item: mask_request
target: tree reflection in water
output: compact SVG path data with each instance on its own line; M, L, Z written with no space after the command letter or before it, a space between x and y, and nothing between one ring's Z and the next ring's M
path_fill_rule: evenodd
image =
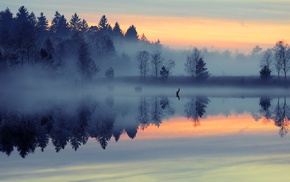
M1 108L0 113L0 150L9 156L15 147L22 158L26 157L29 153L33 153L38 146L43 151L47 147L50 139L57 152L64 149L69 143L75 151L82 145L86 144L89 138L95 138L100 144L103 149L106 149L108 143L112 137L118 142L122 133L126 132L131 139L135 138L139 127L143 129L150 125L160 126L163 119L174 114L174 110L171 106L168 98L164 97L161 98L157 97L149 98L141 97L135 120L124 123L116 122L117 116L123 117L127 115L128 111L124 109L119 110L114 107L114 97L107 97L103 105L90 97L82 100L75 105L68 106L67 104L54 105L49 108L33 113L27 112L22 112L21 109Z
M185 110L186 116L187 118L192 120L194 124L194 127L200 126L200 120L206 112L206 110L207 106L210 101L207 97L203 96L196 96L198 97L193 97L189 102L185 104Z
M286 97L282 98L277 98L277 102L273 109L271 103L271 99L268 97L261 97L260 100L260 107L261 105L260 114L268 121L273 120L276 126L280 128L279 133L280 136L283 137L287 134L289 130L290 110L288 104L287 106L287 101Z
M2 106L0 110L0 151L8 155L8 156L16 149L21 157L26 157L29 153L33 153L37 147L44 151L50 140L57 153L70 144L73 150L78 150L82 145L86 144L89 138L94 138L104 150L108 145L109 141L113 138L117 143L121 135L126 133L130 139L135 138L139 129L143 130L149 126L155 126L159 127L165 119L172 117L176 112L172 105L171 101L166 97L142 97L138 100L137 105L132 105L122 102L118 107L118 103L114 101L114 96L105 98L103 103L98 101L91 97L84 98L75 103L69 104L58 104L46 105L41 109L33 109L34 112L30 112L24 111L23 107ZM289 129L290 110L286 98L278 98L262 97L259 102L260 108L258 114L260 119L262 117L267 121L274 121L275 125L280 128L279 133L281 137L285 136ZM200 119L205 115L210 99L204 96L195 96L183 105L184 109L181 113L177 113L176 115L180 114L184 111L185 116L193 122L195 127L200 125Z

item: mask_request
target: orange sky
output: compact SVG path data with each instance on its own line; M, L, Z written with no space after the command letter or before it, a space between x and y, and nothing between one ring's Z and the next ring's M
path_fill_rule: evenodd
M227 117L222 115L218 116L210 116L206 118L200 120L200 126L195 126L193 121L188 119L184 117L178 117L172 118L168 120L163 121L159 128L155 126L150 126L143 130L140 127L135 139L139 140L148 139L176 138L191 137L223 136L241 134L245 133L248 134L266 134L270 132L278 134L279 128L271 121L268 123L264 123L265 119L261 118L259 121L255 121L253 117L249 114L242 114L240 115L232 115ZM128 136L125 134L121 135L122 140L127 140Z
M130 0L108 1L98 1L88 0L84 2L67 0L59 1L56 0L44 1L40 3L36 0L30 0L22 1L11 0L0 2L1 9L9 7L15 15L19 7L23 5L27 8L29 12L33 11L37 17L42 11L49 21L51 21L56 11L58 11L65 16L68 21L75 12L82 18L86 20L91 25L97 25L102 15L106 15L111 26L118 21L125 32L130 25L134 24L137 28L139 35L145 34L150 41L155 41L159 38L162 43L173 48L184 48L201 47L213 48L219 50L229 49L235 51L250 53L253 48L258 45L265 49L273 46L278 41L282 39L289 43L290 41L290 0L240 0L226 1L210 0L198 0L192 1L188 0L176 1L178 0L140 1Z
M150 41L155 41L159 38L162 43L173 48L177 48L204 47L214 48L221 50L229 49L233 51L237 50L248 53L257 45L260 45L263 49L273 47L278 40L284 40L289 43L290 39L290 25L277 22L264 22L250 21L244 22L232 20L220 19L193 18L185 17L176 17L146 16L118 15L111 17L118 17L116 18L112 18L108 17L109 23L113 24L117 20L124 32L133 23L137 28L139 35L145 34ZM96 24L99 22L89 21L90 24ZM90 18L94 18L88 15L86 15Z

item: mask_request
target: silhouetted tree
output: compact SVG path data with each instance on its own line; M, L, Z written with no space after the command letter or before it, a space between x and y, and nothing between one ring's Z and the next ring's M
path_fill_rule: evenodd
M80 31L83 32L87 32L89 29L89 27L86 20L84 18L80 23Z
M2 54L3 64L4 62L7 66L7 68L16 64L19 64L19 56L17 53L17 37L15 36L16 32L15 27L13 16L13 15L9 9L8 8L3 11L0 12L0 50Z
M122 38L124 36L122 31L118 22L116 22L113 28L113 35L118 38Z
M171 60L166 61L165 66L162 66L159 73L160 73L161 78L164 79L164 80L168 78L170 74L172 69L175 65L175 64L174 60L170 59Z
M160 75L162 79L167 79L169 75L169 70L166 69L165 66L162 66L161 70L160 71Z
M155 52L151 54L151 60L152 72L153 76L157 79L158 77L158 73L161 68L162 65L164 60L161 56L161 52L159 51L155 51Z
M147 38L144 33L143 33L140 38L140 41L146 44L149 44L150 43L148 39ZM158 52L160 51L155 51Z
M21 6L18 11L15 18L15 27L16 33L15 31L16 41L16 47L15 47L18 51L17 53L20 57L20 62L22 66L23 66L25 62L30 63L30 59L34 52L36 47L36 31L35 26L36 20L34 14L30 14L24 6Z
M282 41L278 41L275 46L274 49L275 60L275 64L276 70L278 74L278 79L280 75L280 71L282 70L284 74L284 79L286 80L288 70L289 72L290 64L290 52L288 46L289 45Z
M44 37L46 34L48 30L48 21L46 17L47 16L44 16L43 12L41 12L39 17L37 17L38 20L36 25L37 29L37 30L39 37Z
M197 63L196 68L196 79L202 81L202 80L206 80L209 76L209 72L207 71L206 64L202 58L200 58Z
M137 42L138 40L138 34L136 30L136 27L133 25L131 25L127 30L125 34L125 38L128 40Z
M144 50L145 51L140 51L137 53L138 67L140 72L141 80L145 80L147 75L147 73L149 69L149 54L148 52Z
M109 26L108 21L105 15L103 15L100 20L98 26L99 31L103 33L107 33L108 29L109 31Z
M6 43L5 39L9 38L12 32L13 20L13 14L8 7L4 11L0 11L0 42L3 47L4 42L5 43Z
M69 27L71 31L81 31L81 28L82 22L78 15L75 13L74 13L71 18L70 22L69 23Z
M268 81L271 77L271 71L268 66L264 66L260 71L260 78L265 81Z
M196 74L196 67L198 60L202 58L201 51L196 48L194 48L192 52L188 57L187 55L187 59L185 65L185 71L193 78L195 78Z
M87 43L85 43L84 41L80 44L79 51L79 58L77 63L78 65L78 67L81 73L82 78L83 82L85 80L91 80L94 75L98 72L99 72L99 68L96 66L95 62L91 59L90 54L89 52Z
M61 36L61 37L65 37L69 35L68 32L69 28L68 30L68 25L67 21L64 16L65 15L61 15L57 10L55 13L54 19L53 17L50 28L50 31L54 33L54 35Z

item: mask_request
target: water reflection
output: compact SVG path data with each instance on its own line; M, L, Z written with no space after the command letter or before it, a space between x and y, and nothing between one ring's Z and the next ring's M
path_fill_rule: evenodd
M17 104L3 106L0 111L0 151L9 156L16 149L20 156L24 158L30 153L34 152L36 148L40 148L43 152L51 141L57 153L70 144L73 150L77 150L91 138L97 141L103 149L106 149L110 140L114 139L117 143L120 139L121 135L125 134L132 139L136 137L139 130L145 130L149 126L161 127L166 120L173 117L186 117L193 122L194 127L201 125L202 119L208 116L221 115L227 115L220 111L217 113L212 112L207 112L208 107L214 98L209 99L207 96L196 96L179 100L161 96L146 97L134 98L132 102L128 102L128 98L121 100L111 95L103 99L91 97L84 97L74 103L42 104L42 108L32 111L27 111L21 106L17 107ZM280 128L279 133L281 137L287 135L290 116L290 110L287 104L287 98L282 98L260 97L257 111L248 110L247 112L252 113L253 118L256 114L261 118L268 123L274 122L276 126ZM219 105L214 105L213 109L221 106Z
M260 107L261 105L260 114L268 121L273 120L276 126L280 128L279 133L281 137L285 136L288 133L289 129L288 127L290 118L290 109L288 105L287 106L287 101L286 97L282 98L277 98L276 104L272 109L271 98L267 97L261 97L260 100Z
M185 111L184 109L187 118L191 119L194 123L194 126L200 126L200 120L206 112L207 105L210 101L207 97L203 96L196 96L198 97L193 97L189 102L185 104Z

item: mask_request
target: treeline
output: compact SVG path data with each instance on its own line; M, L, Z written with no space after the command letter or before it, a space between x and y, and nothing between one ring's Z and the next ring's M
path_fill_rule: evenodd
M42 13L37 17L32 11L31 13L23 6L21 6L15 16L8 8L0 12L0 73L7 72L12 72L20 70L28 70L25 68L38 68L32 71L45 70L57 77L61 75L76 80L86 81L91 80L96 76L104 76L111 79L122 74L127 76L140 75L141 80L145 80L149 77L156 79L166 80L171 75L176 64L171 56L178 53L171 50L164 50L159 40L155 42L150 42L143 33L140 37L136 28L133 24L125 31L122 30L120 25L117 21L113 26L107 22L109 21L104 14L99 21L98 25L89 26L85 19L81 19L75 12L68 21L63 15L57 11L49 24L46 16ZM274 47L263 52L259 45L253 49L252 55L256 56L260 56L261 64L261 69L257 68L261 79L267 81L273 77L273 72L276 72L279 79L282 74L285 80L290 69L290 50L289 45L282 41L278 41ZM190 52L186 51L177 54L181 57L174 57L180 62L185 61L184 70L191 80L204 81L211 75L207 68L206 62L203 56L207 56L208 64L216 65L211 68L223 67L230 62L218 64L220 58L223 62L228 60L232 61L230 52L226 51L224 55L195 48ZM228 71L236 69L239 65L235 63L229 68L227 68ZM236 58L245 61L247 56L240 54ZM240 64L248 64L244 62Z
M287 78L287 74L290 70L290 48L286 42L284 41L278 41L273 48L269 49L268 49L261 54L261 60L260 64L261 68L260 73L260 77L261 79L266 81L271 79L272 77L272 71L276 71L279 80L281 73L284 77L284 80L288 79ZM259 47L256 47L256 51L260 51Z
M70 144L75 151L81 146L87 143L90 137L94 139L105 149L110 141L114 139L117 143L122 134L127 134L129 138L134 139L139 129L144 129L151 125L160 126L163 120L173 115L175 111L170 104L169 99L165 97L161 98L141 98L136 111L132 113L136 119L129 121L127 115L130 115L128 107L124 107L118 110L114 104L114 97L106 97L106 104L100 105L98 101L90 97L82 100L68 109L67 104L56 104L39 111L27 112L20 111L15 107L12 109L6 106L1 108L0 113L0 152L10 155L16 148L22 158L26 157L29 153L33 153L38 147L43 151L48 145L50 141L54 147L56 152L58 152Z
M161 47L160 41L152 42L148 41L145 35L139 36L135 26L131 25L124 33L117 21L112 27L108 22L106 15L102 16L97 26L89 26L85 19L81 19L75 12L68 21L65 16L56 11L50 25L45 15L42 12L37 18L33 12L30 13L24 6L21 6L15 16L8 8L0 12L0 71L3 72L33 66L38 66L47 70L50 72L73 75L72 73L78 72L80 77L84 80L90 80L101 70L104 72L116 68L127 68L131 66L130 59L137 57L116 50L116 43L119 47L126 46L137 47L140 49L146 49L144 47L155 49Z

